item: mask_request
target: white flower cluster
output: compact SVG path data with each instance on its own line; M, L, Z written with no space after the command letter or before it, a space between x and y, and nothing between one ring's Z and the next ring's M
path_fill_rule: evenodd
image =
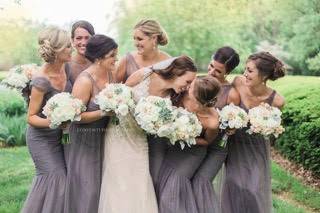
M278 108L270 106L269 104L265 103L261 103L260 105L251 109L250 109L248 114L251 125L249 130L248 131L249 134L257 133L262 135L265 136L273 135L277 137L284 132L285 129L281 126L281 112Z
M172 132L172 123L174 119L174 112L172 104L170 99L153 96L148 96L148 97L140 99L135 109L134 115L137 122L143 130L144 129L147 133L156 135L160 137L165 137Z
M63 92L55 95L49 99L43 109L43 113L50 121L50 128L57 128L62 122L71 121L80 121L81 117L80 116L81 112L85 111L87 109L86 108L82 102L82 101L78 99L73 97L70 93Z
M27 86L27 85L31 80L32 76L39 70L39 67L35 64L27 64L23 65L19 65L14 67L10 69L8 74L4 80L1 83L10 88L16 89L19 91L20 91Z
M95 103L99 104L100 109L107 112L110 111L114 111L117 115L118 116L123 116L127 115L130 109L134 107L134 103L131 88L123 84L108 84L95 98Z
M196 144L196 142L195 138L200 135L202 130L202 126L196 115L188 111L183 108L179 107L174 110L175 112L174 111L175 116L174 121L172 124L172 131L170 135L167 137L169 138L171 143L174 144L179 140L181 148L182 150L185 146L186 143L189 147Z
M218 110L219 116L220 125L220 129L228 129L226 128L233 129L239 129L247 126L249 119L248 114L241 108L237 106L236 106L232 103L228 105L227 105L220 110Z

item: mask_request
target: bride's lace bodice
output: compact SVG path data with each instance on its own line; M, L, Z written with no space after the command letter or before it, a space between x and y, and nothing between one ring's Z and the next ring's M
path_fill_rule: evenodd
M142 81L132 88L134 101L137 103L141 98L149 96L149 90L150 80L150 76L152 72L153 71L149 68L145 68L144 70L144 74L143 79Z

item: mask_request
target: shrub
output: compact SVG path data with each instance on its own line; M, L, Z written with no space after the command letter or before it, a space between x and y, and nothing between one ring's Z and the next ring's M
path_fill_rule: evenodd
M14 116L10 117L6 115L2 114L0 114L0 122L1 120L0 127L0 141L6 145L6 146L21 145L25 145L26 143L25 137L26 129L26 118L25 114L23 114L19 116Z
M12 90L0 85L0 113L4 114L9 116L20 115L26 112L26 104L21 94L18 92L14 90Z
M297 90L286 97L287 104L283 111L283 122L286 129L285 133L278 139L275 145L276 148L289 159L301 164L306 168L314 172L315 175L320 176L320 163L319 165L320 154L320 87L312 86L307 85L304 89Z

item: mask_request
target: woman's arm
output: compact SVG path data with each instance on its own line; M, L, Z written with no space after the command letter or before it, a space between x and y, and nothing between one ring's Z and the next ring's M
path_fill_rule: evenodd
M78 77L73 87L72 94L74 97L79 99L84 103L82 104L87 105L90 100L91 96L92 86L92 82L87 78L83 76L79 76L81 77ZM101 110L95 110L97 111L85 112L81 113L81 119L78 123L90 123L99 120L103 117L112 114L111 112L109 113L105 113Z
M125 76L126 72L126 57L127 56L123 57L120 61L118 66L116 70L115 77L117 83L124 83Z
M143 80L144 72L144 68L140 69L135 72L131 75L130 76L125 83L127 86L131 87L135 86Z
M43 128L49 127L50 122L49 119L45 118L42 118L37 115L42 109L41 108L44 97L45 92L33 86L31 92L30 100L28 109L27 118L27 122L34 127Z

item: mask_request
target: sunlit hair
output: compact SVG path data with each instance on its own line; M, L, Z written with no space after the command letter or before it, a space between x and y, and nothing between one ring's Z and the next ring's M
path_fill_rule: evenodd
M48 27L40 32L38 39L39 48L39 52L40 56L45 62L49 63L53 63L57 57L57 53L61 52L62 50L71 45L70 37L67 31L61 29L57 27Z
M180 76L184 75L187 71L192 72L197 72L197 68L193 61L190 57L183 55L181 56L176 58L167 68L163 69L153 69L155 68L151 67L152 71L158 74L164 79L173 79L179 76Z
M272 55L268 52L259 52L254 54L250 55L247 61L253 61L253 62L258 70L259 74L267 79L273 80L273 81L284 76L285 74L285 68L283 63L278 59Z
M134 29L138 29L148 36L157 35L157 44L164 46L167 44L168 44L168 38L167 34L160 24L157 21L148 19L143 19L145 20L142 20L135 25Z
M200 102L203 106L208 107L212 107L216 104L217 96L219 92L221 87L219 82L214 77L207 75L209 76L200 76L196 78L194 85L194 89L193 94L199 103Z

